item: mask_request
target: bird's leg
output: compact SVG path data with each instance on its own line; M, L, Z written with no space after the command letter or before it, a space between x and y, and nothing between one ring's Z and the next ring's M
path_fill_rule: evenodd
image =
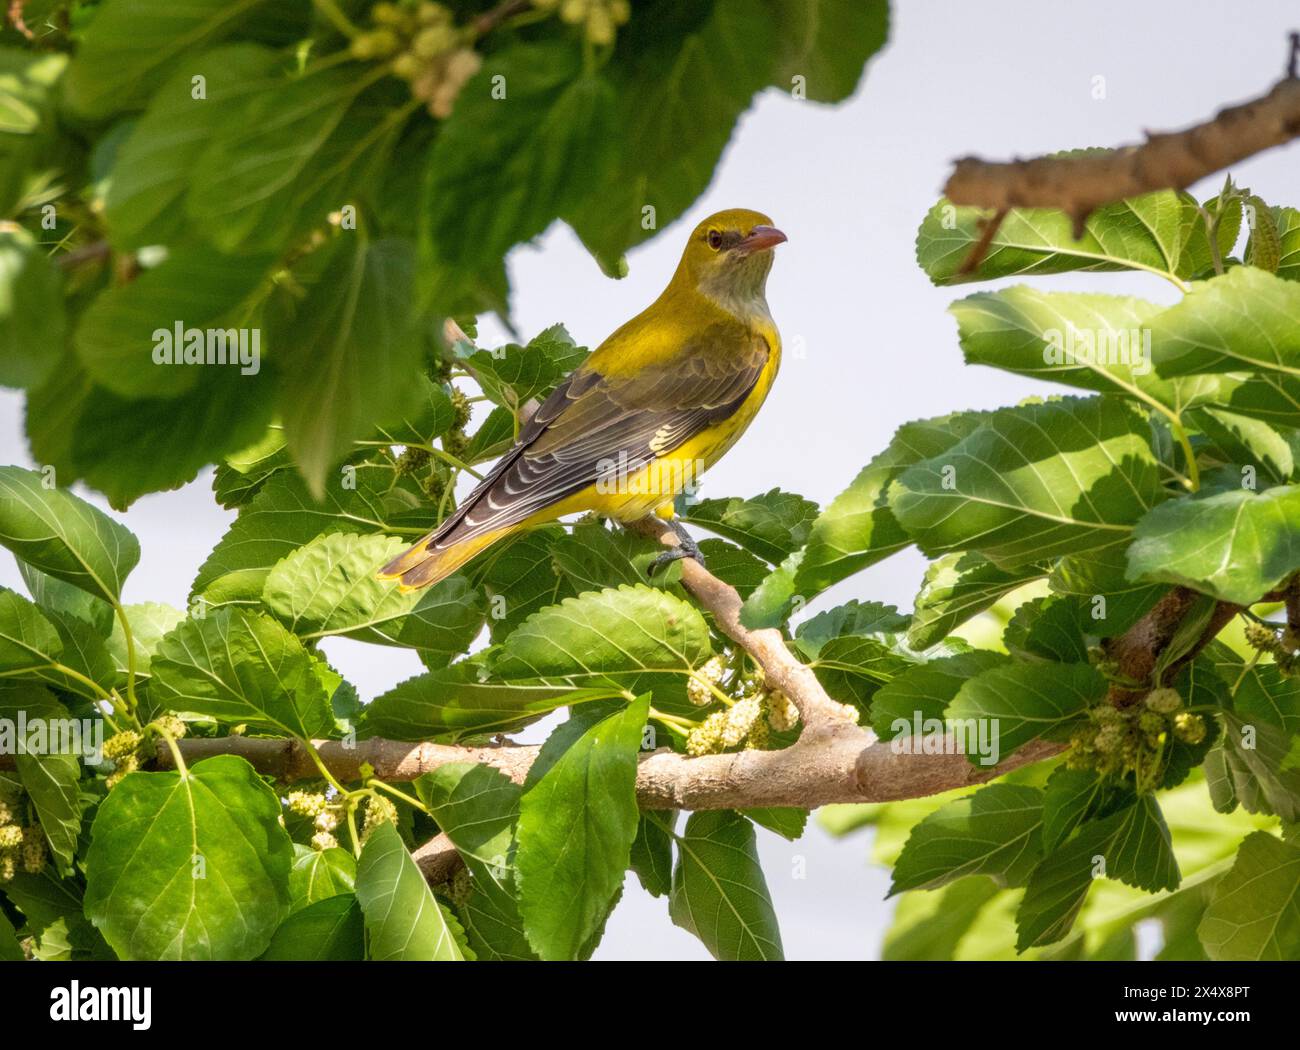
M668 519L667 524L678 539L678 545L670 548L659 554L650 564L648 571L651 575L675 561L684 558L692 558L702 566L706 563L697 543L683 525L675 519Z

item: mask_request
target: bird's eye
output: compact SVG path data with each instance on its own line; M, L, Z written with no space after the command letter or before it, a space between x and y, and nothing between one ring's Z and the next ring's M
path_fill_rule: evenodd
M706 240L709 246L715 251L720 249L723 241L723 237L721 231L713 229L708 231Z

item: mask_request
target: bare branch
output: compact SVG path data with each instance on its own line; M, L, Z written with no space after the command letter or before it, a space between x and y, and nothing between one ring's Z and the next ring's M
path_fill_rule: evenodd
M1300 54L1300 34L1292 33L1287 75L1259 99L1221 110L1213 119L1176 133L1148 133L1146 143L1085 155L996 162L969 157L958 160L943 192L953 204L985 207L1001 213L1010 208L1057 208L1073 219L1075 236L1081 237L1088 214L1102 205L1162 189L1182 189L1245 158L1286 143L1300 135L1300 78L1295 74Z

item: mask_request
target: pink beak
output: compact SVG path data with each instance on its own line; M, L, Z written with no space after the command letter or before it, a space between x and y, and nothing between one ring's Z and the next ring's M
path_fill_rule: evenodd
M743 239L738 247L746 254L772 249L777 245L788 240L787 236L780 230L770 226L758 225Z

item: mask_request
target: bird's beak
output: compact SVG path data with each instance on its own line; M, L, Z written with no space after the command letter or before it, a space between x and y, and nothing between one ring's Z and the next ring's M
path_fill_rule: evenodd
M746 255L754 252L769 250L789 239L782 231L770 226L760 225L754 227L748 235L738 245L739 250Z

